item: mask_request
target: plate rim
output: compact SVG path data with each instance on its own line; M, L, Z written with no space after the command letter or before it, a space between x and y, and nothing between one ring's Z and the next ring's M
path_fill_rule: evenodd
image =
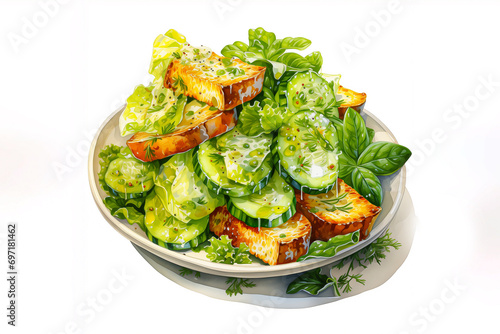
M273 277L298 273L324 266L342 259L367 246L387 230L400 206L405 192L406 178L406 167L401 168L398 172L400 180L395 201L383 221L388 221L376 231L372 231L366 240L360 242L352 247L346 249L329 258L313 259L302 262L295 262L271 266L250 266L215 263L201 259L186 256L183 252L172 251L155 244L148 239L141 237L120 220L112 216L103 203L99 191L99 186L95 177L94 160L96 145L102 131L111 120L127 106L124 104L106 118L97 131L90 146L88 161L88 177L91 193L98 209L108 223L124 237L134 244L166 260L181 266L194 270L211 274L234 277L251 278ZM387 133L393 142L398 143L394 135L386 125L370 112L365 109L360 113L370 117Z

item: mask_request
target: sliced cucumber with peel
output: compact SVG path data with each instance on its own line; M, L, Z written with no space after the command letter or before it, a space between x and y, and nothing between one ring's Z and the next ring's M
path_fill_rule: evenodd
M163 247L173 250L185 250L194 247L203 242L207 239L209 218L208 216L197 220L192 220L185 223L173 217L165 208L162 202L155 192L151 192L147 197L145 203L145 225L148 238L153 242Z
M158 163L148 163L142 162L134 158L117 158L109 163L104 179L109 188L111 193L122 198L127 199L140 198L145 196L154 186L154 179L158 171Z
M245 140L245 137L237 132L233 132L228 135L235 136L229 139L221 138L212 139L200 145L194 155L194 168L195 172L211 190L217 193L235 197L245 196L256 192L265 187L271 178L273 170L273 165L272 156L270 152L270 146L272 138L270 135L264 135L264 141L269 143L261 147L254 147L252 150L251 144ZM227 150L228 144L231 148L229 152ZM248 148L244 147L248 144ZM244 158L248 155L248 159Z
M184 244L180 244L166 243L164 241L160 240L155 237L148 231L146 231L149 240L158 245L167 249L177 251L183 251L188 250L194 248L198 246L207 240L209 236L209 230L207 227L204 232L188 242Z
M315 194L329 192L334 186L338 176L338 142L335 126L322 114L311 111L303 111L297 113L284 125L279 129L277 137L273 141L272 149L274 162L279 174L295 188L309 194Z
M294 75L288 82L286 89L287 107L294 113L301 110L313 110L319 112L323 112L329 107L336 103L336 99L333 90L326 80L315 72L311 70L304 72L300 72Z
M228 211L235 217L252 227L275 227L280 225L292 217L296 211L296 201L293 188L282 179L277 172L274 172L270 182L260 191L247 196L239 197L228 197L227 202Z

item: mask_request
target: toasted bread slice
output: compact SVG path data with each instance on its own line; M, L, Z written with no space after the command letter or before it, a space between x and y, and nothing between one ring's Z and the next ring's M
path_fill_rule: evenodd
M325 194L312 195L306 194L296 190L297 208L305 215L312 225L312 241L319 240L326 241L335 236L340 235L344 235L360 229L360 240L366 239L369 234L376 219L382 208L372 204L358 193L352 188L340 179L338 179L339 185L338 196L336 188Z
M182 94L195 98L221 110L225 110L232 109L239 105L252 99L262 91L265 72L267 68L247 64L237 58L231 59L232 62L229 68L234 69L232 73L228 72L228 67L222 63L222 57L212 52L212 55L208 58L197 62L193 61L186 64L182 59L175 59L171 63L165 77L164 86L175 90L180 89ZM240 72L240 74L235 74L234 70ZM218 72L224 72L224 74L217 75Z
M354 109L359 112L363 110L366 100L366 93L358 93L352 90L342 87L344 86L339 86L339 89L337 93L337 100L343 100L343 102L338 109L340 118L343 119L345 113L349 107Z
M294 262L301 256L306 254L309 248L311 233L311 223L307 220L305 216L298 212L286 222L277 227L271 228L255 228L247 225L230 214L226 207L225 205L216 209L210 216L209 229L218 236L227 235L232 241L233 246L238 247L243 242L249 246L251 253L265 262L272 265Z
M126 143L136 158L143 161L152 161L164 158L174 154L181 153L193 148L207 140L230 130L236 125L236 110L219 111L206 105L193 113L184 113L183 120L179 123L174 132L163 135L157 135L140 132L132 136Z

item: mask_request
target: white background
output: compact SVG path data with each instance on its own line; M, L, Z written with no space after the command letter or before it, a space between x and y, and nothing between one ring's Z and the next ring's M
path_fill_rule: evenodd
M11 0L0 3L1 38L0 79L1 100L0 143L0 208L1 266L6 267L6 223L18 222L19 271L18 328L6 326L6 281L0 283L1 326L11 333L130 333L169 332L237 333L239 321L258 309L254 306L212 299L176 285L153 270L130 245L103 220L94 203L88 187L86 159L92 131L123 102L135 85L145 81L154 37L172 28L181 31L191 43L209 45L216 51L237 40L247 41L247 29L262 26L279 37L304 36L313 41L310 51L319 50L323 53L325 73L342 73L342 85L368 94L367 108L392 129L399 142L413 150L407 184L419 221L410 255L396 274L381 287L342 301L304 310L272 310L260 325L249 328L253 333L306 332L322 329L335 332L409 333L478 332L497 329L500 270L498 201L500 73L498 37L500 4L493 1L397 1L392 5L387 1L252 1L230 0L186 1L70 1L48 8L52 15L46 21L41 2ZM113 281L113 272L125 272L131 277L99 312L85 313L91 300ZM448 281L462 286L455 294L446 294ZM25 26L35 22L35 31ZM484 80L495 83L485 87Z

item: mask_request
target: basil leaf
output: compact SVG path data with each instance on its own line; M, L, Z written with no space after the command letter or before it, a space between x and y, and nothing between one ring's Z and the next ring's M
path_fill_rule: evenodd
M351 176L352 178L353 187L357 192L365 198L371 203L375 205L380 206L382 202L383 198L383 192L381 184L377 176L367 169L362 167L357 167L353 169Z
M317 268L317 269L309 271L301 275L291 282L287 288L286 294L294 294L302 290L312 295L316 295L323 291L329 287L333 286L334 296L340 296L340 293L338 289L337 282L336 278L332 278L320 273L321 268Z
M358 166L368 169L376 175L389 175L395 172L405 164L412 154L410 150L404 146L388 142L376 142L369 145L361 155L357 161Z
M277 61L285 64L294 68L307 69L311 68L312 66L304 57L296 53L290 52L291 53L286 53L280 56L277 60Z
M351 173L348 174L342 178L343 181L351 187L354 188L353 186L352 177L352 170Z
M305 56L305 59L313 66L312 69L317 72L319 72L321 68L323 63L323 59L321 53L317 51Z
M249 29L249 34L248 32L249 40L249 45L252 47L257 47L261 50L265 51L266 50L275 42L276 38L275 34L271 32L267 32L267 31L260 27L261 28L253 29Z
M262 94L262 99L269 99L273 100L275 99L275 95L273 94L272 90L267 87L263 87Z
M371 128L368 128L367 126L367 130L369 138L369 142L372 143L375 135L375 130Z
M246 59L246 55L245 53L248 49L248 45L242 42L235 42L235 43L227 45L222 49L221 53L226 57L237 57L241 59L241 60L245 60Z
M360 232L358 229L357 231L344 235L339 235L331 238L327 241L323 241L317 240L312 243L311 244L308 251L306 255L300 257L297 261L303 261L312 258L319 258L332 257L340 251L344 249L348 248L358 243L360 239Z
M287 49L303 50L310 46L311 41L305 38L299 37L296 38L289 37L282 39L276 40L270 47L267 53L268 59L276 61L281 55L285 53Z
M289 49L304 50L311 45L311 41L309 39L301 37L296 37L294 38L290 37L286 37L280 41L280 48Z
M345 152L354 159L357 159L369 144L369 138L367 129L364 121L360 114L350 107L346 112L344 119L343 134L343 147Z
M338 157L339 157L339 173L338 171L339 178L343 179L350 175L352 172L355 167L356 169L356 161L354 160L346 154L342 152Z

